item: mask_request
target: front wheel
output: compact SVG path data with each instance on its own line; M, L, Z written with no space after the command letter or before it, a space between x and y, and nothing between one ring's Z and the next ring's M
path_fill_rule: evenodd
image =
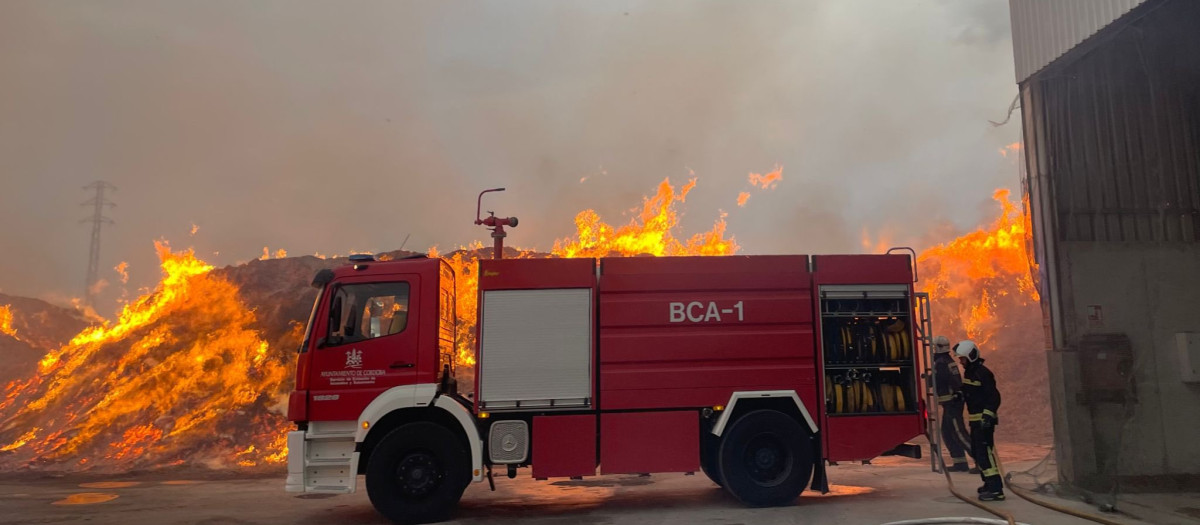
M380 441L370 455L366 471L366 480L368 496L374 507L387 518L397 523L429 523L447 519L459 500L470 479L470 454L454 433L440 425L427 422L417 422L403 425L391 431Z
M813 464L809 432L790 416L774 410L757 410L740 417L727 429L722 438L718 460L722 480L726 489L739 500L750 506L776 506L791 503L798 497L811 477Z
M700 461L701 469L708 478L717 485L723 487L724 485L720 475L719 464L718 460L720 444L720 438L712 434L706 430L702 430L700 441L701 456Z

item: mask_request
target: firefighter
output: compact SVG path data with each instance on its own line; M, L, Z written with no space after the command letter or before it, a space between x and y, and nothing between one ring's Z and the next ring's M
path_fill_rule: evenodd
M998 409L1001 403L1001 396L997 389L994 375L985 365L977 346L971 340L964 340L955 345L953 349L963 367L963 385L960 391L967 405L972 450L972 454L984 484L978 489L980 501L1001 501L1005 499L994 447L994 431L998 421Z
M959 368L952 355L949 339L944 336L937 336L934 340L934 386L938 401L942 409L941 430L943 440L950 454L953 464L946 469L952 472L965 472L978 473L978 469L970 469L966 457L967 451L971 450L970 441L963 418L963 400L959 394L962 384Z

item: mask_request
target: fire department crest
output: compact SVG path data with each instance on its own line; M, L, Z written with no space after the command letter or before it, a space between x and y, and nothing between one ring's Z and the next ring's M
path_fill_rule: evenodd
M345 368L361 368L363 363L362 360L362 352L356 349L352 349L346 353L346 357Z

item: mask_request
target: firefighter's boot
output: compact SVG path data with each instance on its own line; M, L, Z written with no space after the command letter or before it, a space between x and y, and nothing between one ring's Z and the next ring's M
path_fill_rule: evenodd
M985 491L980 493L978 499L981 501L1004 501L1006 498L1003 491Z

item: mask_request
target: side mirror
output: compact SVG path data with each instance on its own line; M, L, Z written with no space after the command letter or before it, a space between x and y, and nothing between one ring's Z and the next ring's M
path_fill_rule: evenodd
M311 283L311 286L317 288L322 288L334 279L334 271L330 269L320 269L315 275Z

